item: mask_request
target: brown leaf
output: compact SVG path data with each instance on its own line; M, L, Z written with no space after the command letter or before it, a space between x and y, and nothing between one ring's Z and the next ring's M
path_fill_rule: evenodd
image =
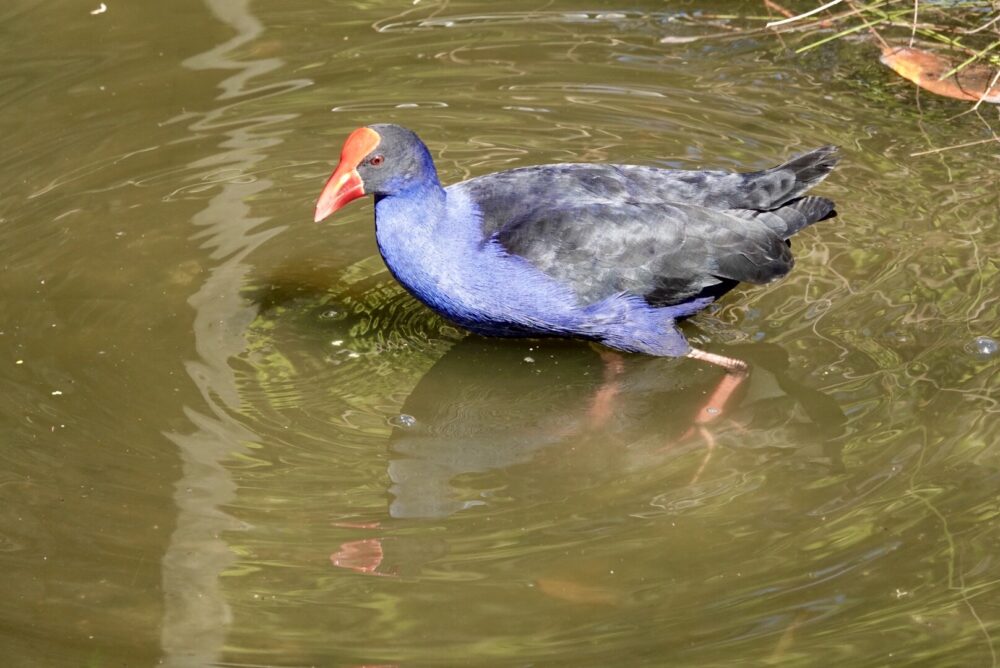
M940 78L955 65L945 58L933 52L907 47L884 49L880 60L900 75L932 93L961 100L978 101L982 96L985 102L1000 103L1000 83L994 84L984 98L983 95L995 75L989 67L974 63L945 79Z

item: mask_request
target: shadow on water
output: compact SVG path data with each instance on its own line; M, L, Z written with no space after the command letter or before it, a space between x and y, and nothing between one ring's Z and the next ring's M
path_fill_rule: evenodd
M721 374L697 369L694 362L661 358L623 357L582 344L534 341L527 356L523 345L470 337L459 342L424 375L403 404L389 443L392 459L389 468L393 499L389 511L392 517L441 517L485 502L481 495L463 499L452 483L464 475L524 465L541 458L569 459L577 448L598 447L606 451L594 461L609 465L605 472L612 479L618 470L657 465L679 450L702 447L708 460L713 446L691 432L704 401L719 382ZM788 357L780 347L767 344L721 347L720 352L748 360L753 370L735 400L709 429L742 430L784 424L797 448L819 447L830 460L832 468L840 465L837 444L845 418L833 398L794 381L788 374Z

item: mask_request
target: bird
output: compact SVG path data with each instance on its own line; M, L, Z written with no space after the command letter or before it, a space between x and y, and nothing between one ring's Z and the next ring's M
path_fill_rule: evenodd
M445 318L478 335L516 337L562 337L587 339L621 352L696 359L722 367L735 376L747 371L746 362L692 347L676 324L706 307L741 283L767 284L788 274L794 264L789 238L808 226L837 215L832 200L804 194L828 175L838 162L836 146L822 146L769 169L744 173L710 170L681 170L626 164L564 163L521 167L479 176L446 186L441 185L430 150L414 131L395 124L373 124L353 130L345 140L338 163L317 200L314 219L318 223L358 197L374 195L375 237L380 253L393 277L414 297Z

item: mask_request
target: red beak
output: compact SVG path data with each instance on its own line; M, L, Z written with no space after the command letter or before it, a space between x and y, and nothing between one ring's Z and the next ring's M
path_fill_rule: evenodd
M359 128L349 135L342 150L339 164L327 182L316 204L314 221L319 222L350 202L365 195L364 184L357 170L358 165L377 147L382 137L375 131L369 128Z

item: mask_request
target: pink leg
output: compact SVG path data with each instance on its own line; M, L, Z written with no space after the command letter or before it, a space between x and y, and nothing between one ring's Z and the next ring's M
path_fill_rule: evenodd
M692 348L687 357L708 362L725 368L727 372L709 398L699 411L695 419L695 425L704 425L720 417L726 404L748 375L749 368L746 362L738 359L721 356Z
M724 408L732 396L747 377L746 373L739 374L727 373L719 382L715 389L695 417L695 425L702 425L707 424L722 416Z
M706 425L722 416L724 407L749 374L749 368L746 362L738 359L723 356L692 348L687 357L724 367L726 373L695 417L693 426L682 437L682 441L696 434L706 443L707 452L692 481L697 482L712 456L716 443L714 437Z
M620 391L620 384L617 379L624 370L624 358L616 352L604 349L598 351L604 363L604 374L603 383L591 399L591 403L588 413L590 429L598 429L606 425L614 413L616 398Z

